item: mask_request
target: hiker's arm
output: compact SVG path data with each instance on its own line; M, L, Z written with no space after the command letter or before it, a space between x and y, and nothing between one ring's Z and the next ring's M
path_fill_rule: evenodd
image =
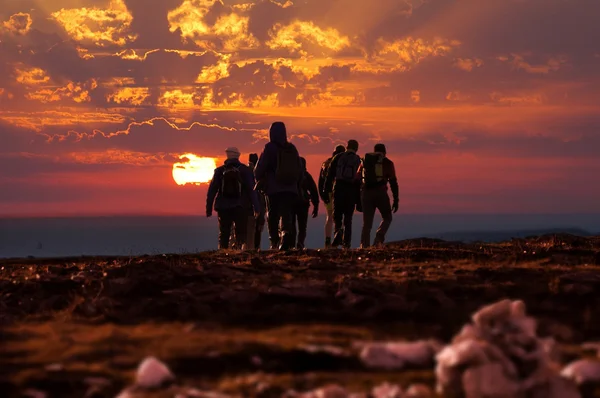
M307 172L306 174L308 183L308 187L310 195L310 198L312 203L315 208L318 208L319 204L319 198L320 198L318 189L314 179L311 174Z
M390 160L388 163L388 171L387 175L390 187L392 192L393 198L394 203L398 203L399 199L399 188L396 175L394 163Z
M324 188L325 190L325 174L327 170L323 168L323 164L322 166L319 174L318 185L318 192L321 199L325 198Z
M268 160L267 162L268 157L264 155L267 149L265 146L265 149L261 154L259 159L255 167L254 174L256 178L256 182L262 180L265 176L268 165Z
M254 188L255 184L255 179L252 172L249 168L246 174L245 172L245 181L246 189L250 197L251 202L255 213L258 213L262 211L258 196L258 194Z
M209 216L212 214L215 198L218 191L219 182L220 178L220 174L218 173L218 169L214 169L214 174L209 186L207 194L206 209L206 215Z
M325 185L324 192L326 196L332 192L335 173L336 168L337 170L337 165L339 157L339 155L336 155L330 163L330 164L327 170L326 175Z

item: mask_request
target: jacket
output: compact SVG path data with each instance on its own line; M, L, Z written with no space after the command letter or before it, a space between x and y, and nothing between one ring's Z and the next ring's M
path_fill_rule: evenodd
M266 144L264 149L260 156L255 169L255 176L257 180L263 188L266 194L269 195L280 193L292 193L298 195L300 180L294 183L288 184L281 184L276 181L275 174L277 165L278 151L283 145L287 143L287 134L285 130L277 129L272 129L269 134L270 142ZM300 162L299 155L297 160ZM296 151L298 150L294 147Z
M206 208L208 212L212 212L213 204L216 211L226 210L238 207L247 207L247 203L251 203L252 207L256 212L260 212L261 208L257 194L254 188L255 182L251 169L243 164L237 159L229 159L224 162L224 165L215 169L213 178L210 183L208 190ZM239 198L227 198L222 196L220 192L222 184L223 174L225 166L233 165L239 168L242 185L242 196Z

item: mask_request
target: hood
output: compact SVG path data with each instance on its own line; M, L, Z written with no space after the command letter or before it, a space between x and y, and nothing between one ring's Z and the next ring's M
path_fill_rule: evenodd
M274 122L270 128L269 135L270 141L279 145L284 145L287 141L287 136L285 124L282 122Z

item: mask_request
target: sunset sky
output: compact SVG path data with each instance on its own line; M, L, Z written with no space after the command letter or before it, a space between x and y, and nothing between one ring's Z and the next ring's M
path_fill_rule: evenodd
M308 161L309 170L316 178L320 164L337 144L358 139L361 154L383 141L399 175L401 213L563 213L598 212L600 204L600 0L119 0L0 0L0 215L64 215L140 213L201 214L204 209L206 185L176 185L172 166L185 154L216 158L222 164L225 147L238 146L245 161L249 153L263 150L270 122L284 120L291 138Z

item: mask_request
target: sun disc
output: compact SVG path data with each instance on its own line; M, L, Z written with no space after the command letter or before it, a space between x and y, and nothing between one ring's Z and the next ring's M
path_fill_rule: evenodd
M179 185L184 185L188 184L197 185L205 184L210 182L213 176L216 166L216 162L214 158L206 157L200 157L194 154L186 153L178 158L183 161L174 163L173 166L172 173L174 181Z

